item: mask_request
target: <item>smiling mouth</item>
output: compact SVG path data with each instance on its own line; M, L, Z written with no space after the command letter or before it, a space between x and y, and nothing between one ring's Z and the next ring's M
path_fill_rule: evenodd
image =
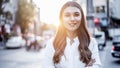
M74 26L78 23L69 23L70 26Z

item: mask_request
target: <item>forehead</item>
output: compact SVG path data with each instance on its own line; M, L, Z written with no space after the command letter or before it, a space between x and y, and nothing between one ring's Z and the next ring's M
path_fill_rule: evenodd
M81 13L79 8L70 6L66 8L65 8L63 12L64 13L71 13L76 12Z

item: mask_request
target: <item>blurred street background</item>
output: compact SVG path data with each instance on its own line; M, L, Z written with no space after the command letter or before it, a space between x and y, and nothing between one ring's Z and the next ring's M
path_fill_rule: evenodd
M65 2L70 1L70 0L22 0L0 0L0 68L41 68L42 51L46 46L47 41L55 35L57 28L59 25L59 11L61 7ZM120 0L72 0L79 3L83 9L87 22L87 26L89 31L92 35L96 39L98 43L98 47L103 68L120 68L120 12L120 7L119 9L120 4Z
M35 52L36 51L28 51L30 52L26 51L26 50L25 48L21 48L19 49L8 49L0 50L0 68L41 68L41 60L42 56L41 51L43 50L39 51ZM107 41L107 45L103 51L99 51L100 53L100 57L102 64L103 68L119 68L120 66L120 59L114 58L111 56L111 45L112 45L111 41Z

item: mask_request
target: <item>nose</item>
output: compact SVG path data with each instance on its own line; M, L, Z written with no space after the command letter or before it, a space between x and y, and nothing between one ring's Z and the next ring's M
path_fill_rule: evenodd
M70 20L73 21L75 20L75 17L72 15L71 14Z
M75 18L72 14L70 17L70 22L73 23L75 22Z

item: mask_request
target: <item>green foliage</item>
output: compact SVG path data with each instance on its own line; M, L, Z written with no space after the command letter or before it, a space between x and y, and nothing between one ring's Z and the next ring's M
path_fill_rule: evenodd
M35 8L34 4L33 4L29 2L26 1L28 0L19 0L18 9L16 16L16 22L19 26L20 25L22 32L23 34L27 28L28 29L30 21L34 18L35 14Z

